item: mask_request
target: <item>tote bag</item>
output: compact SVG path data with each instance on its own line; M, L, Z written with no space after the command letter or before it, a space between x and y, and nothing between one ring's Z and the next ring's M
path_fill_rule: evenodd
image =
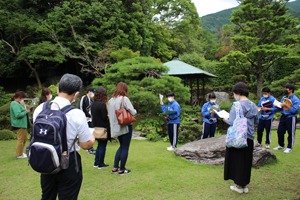
M105 128L99 127L95 127L93 133L93 134L95 137L95 139L107 139L107 129Z
M122 108L122 107L124 103L124 97L123 97L121 102L120 109L116 110L115 110L119 126L120 125L126 125L131 123L135 121L136 121L136 120L129 111L128 111L124 108Z
M244 148L248 146L247 143L247 118L246 118L248 115L251 109L250 107L250 109L247 114L246 117L244 117L242 108L240 103L239 102L235 102L232 104L234 104L236 112L236 118L233 123L233 126L230 126L227 131L227 134L225 142L226 142L226 146L229 148L233 147L236 148ZM252 103L251 101L251 106L252 108Z

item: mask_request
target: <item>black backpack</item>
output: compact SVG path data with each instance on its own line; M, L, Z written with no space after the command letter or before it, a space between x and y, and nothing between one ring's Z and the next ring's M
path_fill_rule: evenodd
M67 136L66 132L67 128L67 122L66 113L72 110L77 108L71 105L68 105L59 110L50 110L52 102L47 101L43 106L43 110L39 114L34 122L33 127L30 143L26 148L29 163L34 170L40 173L47 174L54 174L60 171L69 167L69 151L67 143ZM77 136L70 148L71 149L74 145L74 152L76 153L75 148L75 144L77 141ZM76 161L76 171L78 171L77 160Z

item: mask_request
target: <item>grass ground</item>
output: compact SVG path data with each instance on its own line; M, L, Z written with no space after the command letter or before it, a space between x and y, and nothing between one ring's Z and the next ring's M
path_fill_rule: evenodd
M90 200L88 199L293 199L300 198L300 139L297 135L300 133L299 129L296 134L296 140L294 147L293 152L289 154L284 154L283 151L273 151L279 160L266 166L252 169L251 183L249 185L249 194L239 194L230 190L229 186L233 184L233 181L223 181L223 166L211 166L191 163L175 155L175 153L166 151L166 147L170 144L165 142L132 141L128 161L126 167L132 170L132 174L121 176L110 173L111 167L104 169L93 168L94 156L88 155L86 151L81 150L80 153L82 157L83 171L84 178L78 199ZM32 170L26 159L16 159L14 155L15 154L16 140L11 141L0 141L0 199L40 199L41 193L39 178L39 174ZM107 151L105 162L112 166L114 155L119 145L116 143L108 143ZM277 147L277 139L276 132L273 131L271 148Z

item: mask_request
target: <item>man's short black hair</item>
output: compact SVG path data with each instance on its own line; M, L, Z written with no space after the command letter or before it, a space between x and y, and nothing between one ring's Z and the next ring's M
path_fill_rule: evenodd
M59 92L67 93L68 95L72 95L74 93L78 91L82 88L82 82L81 78L75 75L71 74L64 74L60 80L59 85Z
M94 93L95 92L95 88L94 87L90 87L87 89L87 93L90 91Z
M270 93L271 91L269 87L264 87L262 90L262 92L265 92Z
M173 92L168 92L170 93L167 93L166 97L170 97L175 96Z
M285 88L291 89L289 90L293 90L292 93L294 93L295 87L293 84L287 84L286 83Z
M240 94L239 95L248 97L249 93L248 87L247 84L244 83L244 82L241 82L237 83L233 86L232 91L233 92L236 94Z
M215 93L210 93L208 97L210 99L216 99L216 97Z

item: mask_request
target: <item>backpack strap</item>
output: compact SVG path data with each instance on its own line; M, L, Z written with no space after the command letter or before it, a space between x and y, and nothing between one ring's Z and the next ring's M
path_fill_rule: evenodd
M72 147L74 148L75 163L75 169L77 173L79 172L78 161L77 162L77 157L76 152L77 154L76 150L75 145L78 140L78 137L77 134L70 148L71 151Z
M70 111L74 109L76 109L76 107L72 105L68 105L66 106L61 109L60 108L61 112L63 112L65 114Z
M44 103L43 106L43 110L50 109L51 107L50 101L48 101Z
M53 103L57 104L58 108L60 109L59 105L55 102L51 101L48 101L44 103L43 106L43 110L49 109L50 110L51 110L51 106Z

